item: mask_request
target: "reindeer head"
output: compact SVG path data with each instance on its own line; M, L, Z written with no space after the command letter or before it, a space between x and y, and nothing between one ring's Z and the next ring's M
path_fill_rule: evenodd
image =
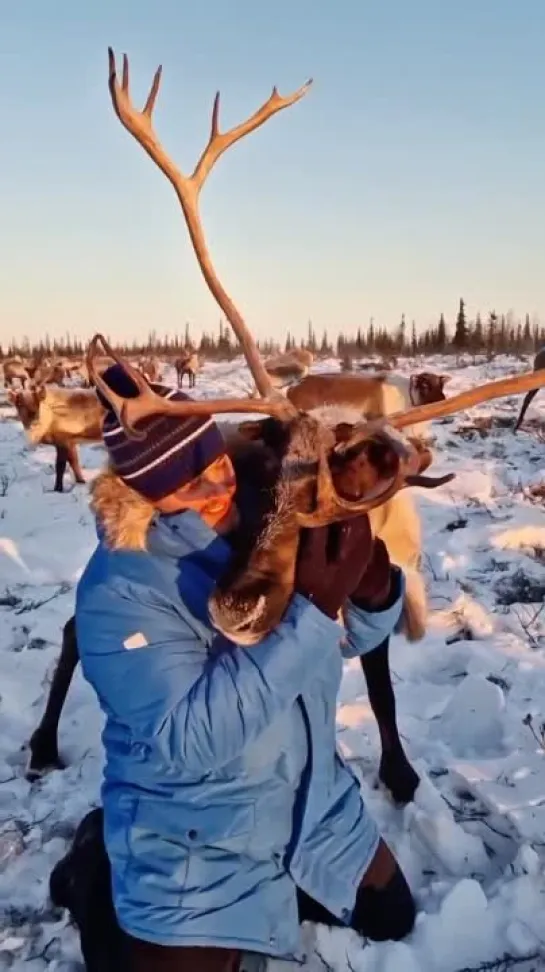
M241 345L261 399L229 399L174 402L156 394L139 371L121 360L98 334L91 341L87 355L88 372L130 437L143 438L138 421L153 414L189 415L243 412L270 416L264 421L242 424L241 433L250 439L262 441L267 455L261 467L263 483L255 528L241 560L235 556L232 567L210 599L210 615L217 628L239 643L252 644L262 639L280 621L292 593L300 529L314 528L359 515L379 505L406 486L414 484L433 486L452 479L451 475L435 481L421 475L431 461L431 453L401 436L397 429L457 411L453 400L416 408L389 418L389 422L329 422L315 415L299 412L289 400L274 389L256 344L241 315L218 278L209 254L199 212L199 194L215 163L226 150L277 113L303 99L312 82L283 98L274 87L271 96L250 118L226 132L219 131L219 93L214 100L209 140L190 177L183 174L164 150L152 126L152 115L160 84L161 68L156 72L143 112L134 108L129 93L129 64L124 55L122 82L118 82L114 54L109 49L109 88L114 110L121 123L141 145L171 183L177 195L203 277ZM112 391L101 377L97 362L100 342L108 355L124 367L138 388L138 396L125 399ZM545 372L540 380L533 376L536 386L545 382Z
M450 380L450 376L444 375L440 375L429 372L421 372L411 377L411 395L412 401L414 406L424 405L442 401L446 399L443 389L445 384Z
M16 410L23 427L31 433L33 425L37 422L40 412L40 406L45 397L46 392L44 387L40 385L33 385L23 389L8 389L7 394L8 399L14 406ZM32 441L32 435L28 436Z

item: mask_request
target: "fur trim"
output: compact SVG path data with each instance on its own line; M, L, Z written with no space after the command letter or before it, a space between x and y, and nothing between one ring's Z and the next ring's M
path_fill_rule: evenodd
M146 550L148 529L157 511L148 501L125 484L111 469L107 468L91 483L91 507L104 531L107 544L111 549Z

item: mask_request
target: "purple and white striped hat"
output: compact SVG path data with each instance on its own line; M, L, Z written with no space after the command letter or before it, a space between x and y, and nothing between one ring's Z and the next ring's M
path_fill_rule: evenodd
M106 399L97 388L97 394L106 411L102 432L111 467L128 486L151 501L163 499L202 474L205 469L225 453L225 441L213 418L193 416L183 418L166 415L152 415L136 423L138 430L146 433L144 439L136 440L128 437ZM102 378L111 389L124 397L138 397L137 386L123 368L115 363L103 373ZM161 396L174 401L191 400L184 393L160 384L151 384L152 389Z

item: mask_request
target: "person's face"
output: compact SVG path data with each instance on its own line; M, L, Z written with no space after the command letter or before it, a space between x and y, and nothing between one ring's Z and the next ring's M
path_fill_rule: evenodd
M234 496L236 488L236 481L234 469L228 456L224 454L212 464L198 477L154 504L161 513L170 514L187 509L192 509L199 513L208 525L218 532L225 532L235 526L236 512L234 505Z

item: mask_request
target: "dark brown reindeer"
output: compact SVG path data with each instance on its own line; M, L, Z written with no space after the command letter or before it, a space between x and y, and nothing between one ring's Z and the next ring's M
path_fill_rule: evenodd
M514 434L518 431L522 424L526 413L530 405L539 390L540 389L536 388L529 391L524 398L520 413L513 429ZM545 347L542 348L536 353L533 364L534 371L545 370Z
M448 414L498 395L511 394L515 388L538 387L545 379L530 375L478 389L452 399L398 413L387 422L347 422L321 408L318 415L301 411L272 387L253 337L218 278L208 254L198 209L198 195L210 170L226 149L279 111L301 99L309 85L282 99L275 88L267 102L247 121L223 134L218 129L219 95L214 102L210 139L191 176L184 176L164 152L150 123L159 86L160 70L156 73L143 113L135 110L130 100L128 62L124 56L122 84L118 82L113 54L110 50L110 91L114 108L122 124L137 139L172 184L176 191L205 281L229 321L242 348L261 399L172 402L157 395L139 372L118 359L98 334L91 343L87 357L90 374L115 411L128 434L139 438L138 420L159 413L175 415L245 412L265 414L266 420L245 422L238 428L239 446L232 451L238 478L237 501L242 514L240 554L209 600L209 612L215 627L236 642L250 646L259 641L278 624L292 595L300 529L322 526L369 512L409 485L435 486L453 477L431 480L422 475L431 462L431 453L419 443L407 440L396 430ZM78 657L74 618L65 625L60 662L54 678L46 712L31 741L30 774L39 775L44 769L58 764L57 731L62 704ZM382 666L364 666L371 704L378 721L383 744L398 739L393 692L386 658ZM399 744L397 751L383 750L380 775L398 801L412 799L417 779ZM137 397L125 399L111 392L93 364L100 342L125 368L138 389Z

